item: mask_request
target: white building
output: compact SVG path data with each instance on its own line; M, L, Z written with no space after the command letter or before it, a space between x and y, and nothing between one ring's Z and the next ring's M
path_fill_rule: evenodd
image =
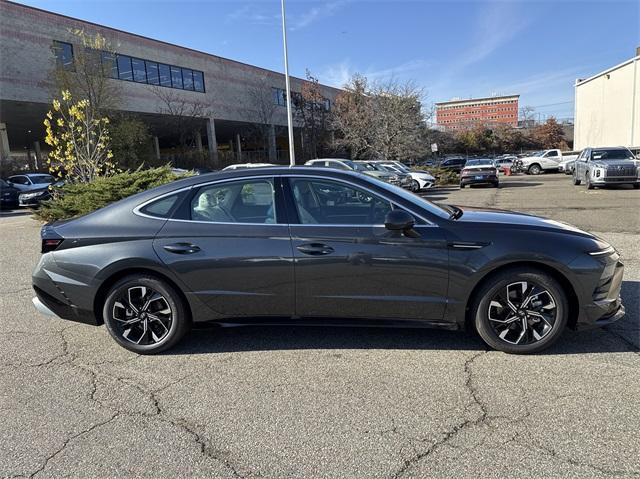
M575 84L575 116L574 149L578 150L587 147L616 146L640 147L640 48L637 49L637 56L631 59L586 79L578 79Z

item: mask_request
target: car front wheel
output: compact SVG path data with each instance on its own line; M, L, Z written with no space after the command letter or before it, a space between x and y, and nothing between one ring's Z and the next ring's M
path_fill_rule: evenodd
M568 303L566 294L560 284L551 276L543 272L529 269L519 268L504 271L489 279L479 291L471 311L476 329L481 337L490 347L507 353L522 354L539 352L549 347L559 339L568 321Z
M572 178L573 184L575 186L577 186L581 184L581 180L574 174Z
M103 309L103 317L108 331L115 341L125 348L140 354L153 354L169 349L182 339L189 329L190 321L183 301L174 288L165 282L152 276L144 275L133 275L124 278L116 283L108 293Z
M414 192L419 192L420 190L420 185L418 181L417 180L413 180L411 184L411 191Z

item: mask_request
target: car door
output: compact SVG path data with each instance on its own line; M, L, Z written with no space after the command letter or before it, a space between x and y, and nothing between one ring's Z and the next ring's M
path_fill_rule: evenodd
M293 248L296 282L296 314L303 317L326 317L430 320L437 321L442 319L446 302L448 278L448 253L445 237L440 228L421 219L415 229L418 233L417 237L411 238L384 228L385 215L394 207L390 201L361 187L339 180L300 176L288 178L285 190L289 201L288 211L293 211L290 227Z
M543 165L545 168L550 169L557 168L561 158L558 151L552 150L546 153L542 159Z
M283 205L280 181L267 176L220 181L193 188L188 197L172 218L168 220L154 241L154 249L163 262L179 277L191 292L209 306L218 317L267 316L291 316L294 312L294 284L291 242Z

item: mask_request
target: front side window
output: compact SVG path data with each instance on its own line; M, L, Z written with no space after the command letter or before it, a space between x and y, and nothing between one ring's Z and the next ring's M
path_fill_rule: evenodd
M29 185L30 183L27 177L21 176L13 176L15 177L10 177L9 179L12 183L24 185Z
M196 193L191 202L191 220L218 223L237 223L276 224L275 192L272 179L255 179L230 182L203 187Z
M73 55L73 48L72 44L58 41L53 41L53 48L56 58L57 65L62 68L68 70L74 70Z
M322 180L297 178L290 181L300 225L301 224L348 225L382 225L386 216L391 210L392 206L390 202L364 189L328 180Z
M556 157L558 156L558 152L556 151L550 151L547 156L550 157Z

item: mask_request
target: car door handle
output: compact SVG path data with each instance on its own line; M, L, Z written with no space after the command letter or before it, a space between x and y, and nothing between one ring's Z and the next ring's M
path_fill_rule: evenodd
M201 249L196 245L189 243L175 243L173 244L165 245L164 248L166 251L177 254L191 254L199 252Z
M319 243L311 243L307 244L303 244L296 247L301 253L314 256L325 255L333 253L334 249L330 246L325 244Z

